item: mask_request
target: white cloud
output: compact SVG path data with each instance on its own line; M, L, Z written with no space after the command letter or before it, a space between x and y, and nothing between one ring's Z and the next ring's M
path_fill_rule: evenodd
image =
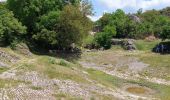
M127 8L128 7L135 9L143 8L144 10L159 6L160 5L168 6L169 5L170 7L170 0L98 0L98 1L101 5L105 6L109 9Z
M96 21L102 17L103 16L88 16L92 21Z

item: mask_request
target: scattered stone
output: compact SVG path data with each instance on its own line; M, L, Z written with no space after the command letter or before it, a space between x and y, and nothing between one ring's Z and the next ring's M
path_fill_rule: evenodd
M3 51L0 51L0 58L2 58L10 62L14 63L18 61L19 59L20 61L20 58L14 55L9 54Z
M5 68L3 67L8 67L8 65L2 62L0 62L0 68L2 67Z

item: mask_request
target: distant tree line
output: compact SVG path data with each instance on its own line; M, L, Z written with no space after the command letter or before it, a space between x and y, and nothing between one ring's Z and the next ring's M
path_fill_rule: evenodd
M108 32L104 29L110 27L110 29L116 29L116 34L114 36L118 38L137 38L135 39L141 38L139 39L144 38L150 35L153 35L159 38L165 39L168 38L170 33L168 32L170 29L170 9L169 7L159 11L155 10L149 10L145 12L142 12L142 9L139 9L137 13L131 14L125 14L125 12L123 10L119 9L112 13L105 13L102 18L99 19L96 23L97 26L101 28L101 32Z
M168 6L167 8L160 10L150 10L143 12L142 13L142 9L140 9L136 12L138 13L130 14L126 14L123 10L119 9L112 13L104 13L102 17L97 21L96 20L95 25L100 31L95 36L94 40L92 44L94 44L105 48L109 48L111 45L111 37L118 38L128 38L139 39L143 39L149 36L154 36L163 40L170 38L170 9Z

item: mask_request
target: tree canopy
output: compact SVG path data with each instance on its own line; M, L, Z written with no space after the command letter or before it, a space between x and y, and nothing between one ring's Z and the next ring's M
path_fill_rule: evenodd
M27 28L27 33L26 37L31 39L35 41L35 43L39 44L43 44L42 47L47 48L69 48L73 43L77 45L81 45L81 42L86 36L91 29L92 27L92 23L88 17L86 16L93 14L92 10L92 6L89 0L7 0L7 8L12 11L14 12L14 16L20 20Z
M19 40L26 32L26 27L24 26L22 26L21 22L19 22L15 17L14 19L14 14L12 12L7 9L6 9L4 5L0 5L0 41L6 43L6 44L10 44L11 42Z
M144 12L142 12L142 8L141 10L140 8L136 14L125 14L125 12L124 11L119 9L112 13L105 13L102 18L99 19L96 24L99 26L104 33L104 28L109 25L110 26L115 26L116 28L116 37L119 38L144 38L150 35L154 35L157 37L161 38L161 34L163 33L164 27L169 25L170 23L170 19L166 13L168 13L168 8L158 11L156 10L151 10Z

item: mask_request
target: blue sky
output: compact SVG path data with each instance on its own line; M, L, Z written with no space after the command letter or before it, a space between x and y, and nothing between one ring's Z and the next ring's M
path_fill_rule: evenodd
M104 12L112 12L116 10L117 9L122 9L127 13L133 13L137 11L138 9L142 8L143 10L144 11L154 9L161 9L165 7L170 6L170 0L91 0L91 2L92 2L95 14L94 16L90 16L90 18L94 21L98 19L102 16Z

